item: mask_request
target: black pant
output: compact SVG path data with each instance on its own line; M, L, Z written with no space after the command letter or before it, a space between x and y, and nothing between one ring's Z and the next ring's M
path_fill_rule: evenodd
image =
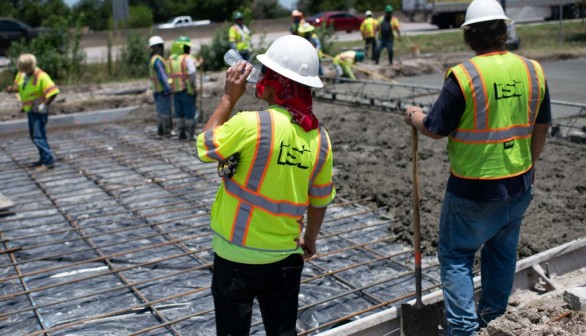
M254 297L258 300L264 325L267 336L282 336L297 335L296 328L298 298L303 262L300 254L293 254L283 260L271 264L259 265L241 264L226 260L216 254L214 258L214 264L211 288L214 300L217 335L222 336L226 335L234 336L249 335Z
M365 59L369 58L367 57L369 50L369 45L372 53L371 54L371 56L372 60L376 60L376 45L377 43L375 38L373 37L368 37L364 39L365 45L364 49L365 53Z

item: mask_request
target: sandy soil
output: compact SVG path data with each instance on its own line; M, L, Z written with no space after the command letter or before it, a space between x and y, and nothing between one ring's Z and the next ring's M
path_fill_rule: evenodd
M409 127L404 124L398 111L385 112L361 107L342 106L316 101L314 105L314 111L329 133L333 144L335 167L335 180L339 197L357 201L367 206L379 209L394 220L389 230L405 242L411 242L412 234L411 136ZM586 236L586 173L586 146L558 139L550 138L538 163L533 200L525 216L518 251L520 259L572 240ZM90 86L74 88L62 87L62 93L53 105L53 115L135 105L141 106L133 122L154 125L155 112L150 91L141 89L148 87L147 80L138 82ZM437 245L438 220L447 179L449 175L446 145L446 140L434 140L420 136L419 141L422 246L424 253L435 254ZM545 324L539 321L549 320L559 315L562 303L552 308L535 308L545 318L537 319L536 329L546 325L550 333L515 333L520 321L532 323L532 310L525 309L511 310L500 325L510 324L511 333L498 335L576 335L580 333L553 332L556 325L565 321L573 325L584 325L585 319L583 315L573 315ZM203 106L204 116L209 116L215 107L223 86L223 73L208 74L209 80L204 83ZM12 95L1 94L0 121L25 117L17 109L18 104ZM236 108L242 110L265 108L265 103L254 99L251 86ZM380 70L386 75L413 73L412 67L394 67ZM442 66L441 62L425 66L416 66L422 71L426 72ZM521 329L530 330L525 324Z

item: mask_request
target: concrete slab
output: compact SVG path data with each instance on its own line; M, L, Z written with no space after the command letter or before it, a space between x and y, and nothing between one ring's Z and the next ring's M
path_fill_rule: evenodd
M78 126L91 124L112 122L120 119L128 115L131 111L135 110L138 106L132 106L115 109L101 110L93 112L86 112L63 115L53 116L49 117L48 127L57 127L78 125ZM28 129L28 123L27 119L19 119L17 120L12 120L0 123L0 134L4 134L27 131Z

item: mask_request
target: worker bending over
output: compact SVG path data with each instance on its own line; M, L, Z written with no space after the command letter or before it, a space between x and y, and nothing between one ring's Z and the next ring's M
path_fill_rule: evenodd
M357 51L351 50L349 51L345 51L339 54L334 57L333 62L335 68L336 74L336 79L339 79L340 77L344 77L352 79L356 79L352 69L353 65L357 62L364 61L364 53L361 51Z

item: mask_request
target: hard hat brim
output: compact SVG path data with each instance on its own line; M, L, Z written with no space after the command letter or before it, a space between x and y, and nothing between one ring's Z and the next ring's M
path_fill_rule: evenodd
M464 22L459 28L463 28L469 25L482 22L497 20L503 20L507 23L510 23L512 20L505 15L495 15L491 16L487 16L479 18L472 19Z
M282 67L272 60L265 54L261 54L256 56L259 62L281 75L286 77L294 81L307 86L315 88L322 88L324 85L319 76L303 76L296 73L288 69Z

